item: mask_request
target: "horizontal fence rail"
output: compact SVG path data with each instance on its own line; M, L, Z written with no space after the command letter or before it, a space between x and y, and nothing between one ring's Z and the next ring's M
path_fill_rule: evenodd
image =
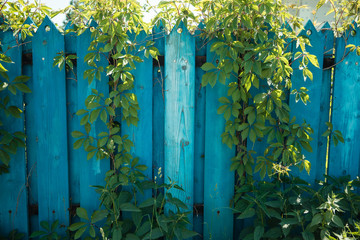
M23 117L15 120L0 116L7 131L26 131L26 149L21 149L11 158L10 173L0 175L1 190L0 199L0 234L5 235L15 228L28 235L39 229L40 221L59 221L60 225L69 226L73 220L75 209L80 206L91 212L99 208L98 195L90 185L103 185L105 174L110 168L110 160L97 161L95 156L87 161L87 153L83 149L73 150L75 140L71 136L71 132L80 128L80 118L75 114L77 110L85 108L84 102L94 89L109 95L108 77L102 74L101 80L95 80L89 85L83 73L90 68L84 60L91 40L91 33L89 29L80 35L60 33L47 16L33 36L24 40L24 44L18 45L12 31L0 32L0 40L6 46L16 46L7 52L15 64L5 64L11 78L21 75L30 76L28 87L33 90L31 94L11 96L10 102L24 110ZM201 234L199 239L233 239L238 232L230 204L234 194L235 174L230 171L231 158L235 156L236 148L231 149L222 143L221 135L225 128L225 121L222 115L216 114L220 104L218 99L227 94L227 87L223 85L201 87L201 79L204 72L200 67L207 61L217 64L216 54L210 51L211 42L206 44L199 36L202 25L192 35L182 23L166 35L160 23L149 36L144 32L139 35L137 41L145 44L151 39L160 52L159 61L147 59L137 64L132 73L135 79L134 88L130 91L137 95L140 108L138 126L134 127L120 121L122 134L127 134L134 143L131 154L139 158L139 162L150 167L144 174L158 182L176 181L185 191L172 190L172 194L186 203L192 211L192 228ZM306 121L314 128L311 145L313 151L306 156L313 166L309 176L305 171L296 173L312 184L327 172L334 176L351 175L354 179L359 173L360 139L359 104L360 78L359 59L355 53L346 54L345 44L360 44L360 31L344 42L343 38L335 39L327 24L318 32L310 20L300 34L309 38L311 45L306 51L317 56L320 68L311 65L310 69L313 73L313 81L305 81L301 71L296 69L292 76L293 90L305 85L311 100L306 106L292 95L289 96L290 115L300 124ZM332 124L343 133L345 144L327 149L327 139L321 136L327 128L324 122L329 122L331 86L333 80ZM61 52L77 56L73 71L66 71L53 66L53 59ZM250 147L262 155L267 145L266 141L258 141ZM89 135L94 137L105 130L103 125L96 123ZM102 57L97 64L105 69L109 63ZM335 42L335 65L332 69L332 50ZM144 192L143 199L151 197L152 192ZM295 54L297 50L294 44L292 50ZM330 162L326 168L327 154ZM294 69L299 68L294 61ZM228 83L237 79L227 79Z

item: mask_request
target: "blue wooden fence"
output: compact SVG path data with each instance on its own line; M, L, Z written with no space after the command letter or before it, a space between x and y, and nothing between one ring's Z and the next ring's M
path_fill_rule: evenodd
M10 102L26 112L19 120L0 116L8 131L25 130L27 135L26 148L18 151L11 161L11 172L0 176L1 189L0 232L3 236L14 229L28 234L39 229L40 220L53 221L57 219L66 227L71 223L74 207L81 206L91 211L98 208L97 193L88 186L104 184L104 173L111 168L108 160L98 161L94 158L86 161L86 151L73 149L74 140L69 133L80 128L79 119L75 112L84 108L84 101L93 88L108 94L107 76L103 75L100 81L93 81L90 86L82 74L89 68L84 60L91 37L89 29L79 36L72 34L63 36L47 16L33 37L29 37L19 46L11 31L0 33L0 41L6 46L16 46L7 52L16 64L7 64L10 80L19 75L31 76L28 86L32 89L32 94L13 96ZM153 35L140 34L141 43L152 39L164 59L163 64L155 63L150 59L138 64L134 72L135 84L133 91L137 96L140 107L138 127L122 125L122 134L128 134L135 145L131 153L150 168L145 174L161 183L169 177L184 188L185 192L173 191L174 195L180 198L193 209L193 228L205 239L233 239L236 223L229 207L234 191L235 175L230 170L230 159L237 153L223 144L220 136L224 129L224 118L216 113L219 106L218 98L226 94L228 88L224 85L202 88L200 82L204 73L199 66L206 61L216 63L216 56L209 50L212 42L206 44L197 36L202 26L192 36L182 24L167 35L161 25L153 29ZM335 60L333 96L332 121L334 128L342 131L346 143L337 147L330 146L328 172L335 176L348 175L355 177L359 174L360 140L360 124L359 120L360 112L360 73L359 58L352 52L344 59L345 43L343 38L335 39ZM326 170L327 140L320 137L327 127L323 124L329 120L332 69L310 67L315 79L304 83L302 73L296 69L292 77L293 88L304 86L308 88L311 102L307 106L290 96L291 115L296 117L300 124L305 119L314 129L312 147L314 151L306 156L312 163L311 174L298 173L310 183L322 178ZM318 32L309 21L300 34L308 36L312 45L307 51L317 56L320 66L325 66L331 57L334 40L333 32L328 30L329 24ZM78 58L73 73L52 67L54 56L62 51L68 54L76 54ZM347 42L360 45L360 30L356 29ZM99 123L90 134L95 136L104 129ZM265 143L257 142L253 148L264 149ZM102 58L97 64L106 68L107 62ZM145 198L152 195L147 192Z

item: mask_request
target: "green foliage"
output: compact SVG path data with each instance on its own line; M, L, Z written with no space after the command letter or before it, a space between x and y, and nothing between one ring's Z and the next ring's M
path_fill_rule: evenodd
M7 237L0 236L0 240L20 240L24 238L25 236L25 234L18 232L19 231L15 229L15 230L10 231L10 232Z
M288 175L293 166L310 173L311 165L305 156L313 150L310 145L313 129L305 122L301 123L294 118L290 120L290 109L288 103L288 95L291 88L296 100L306 104L311 101L306 88L292 89L291 77L294 62L298 63L305 79L314 80L309 66L319 67L317 58L306 51L310 44L307 37L298 37L295 29L303 28L300 19L291 15L287 6L278 0L242 0L226 1L188 0L184 1L161 1L157 7L159 11L152 24L164 20L168 31L182 21L190 30L194 30L201 20L204 25L201 35L211 46L209 51L217 57L201 66L204 71L202 86L218 87L220 83L228 87L227 95L218 98L221 105L216 111L226 119L225 131L222 135L222 142L231 148L236 146L237 154L232 160L231 170L236 172L238 181L233 202L234 211L238 213L238 219L253 219L254 224L242 232L242 239L324 239L341 234L355 234L360 198L352 190L360 184L358 180L327 178L328 182L322 182L318 190L314 190L304 181ZM91 30L92 41L84 60L91 68L83 73L88 82L99 81L106 76L109 80L110 93L104 93L94 89L85 100L85 108L78 111L81 128L73 132L72 136L77 139L73 147L77 149L83 147L87 154L87 159L110 160L113 168L105 174L106 186L94 186L101 201L101 208L91 214L81 207L75 211L81 221L70 225L71 238L134 239L187 239L197 234L187 229L189 210L185 203L171 195L169 189L182 189L174 183L159 185L147 179L143 172L148 167L138 163L139 159L131 155L131 149L134 145L127 135L121 135L120 120L125 121L129 125L137 126L139 105L136 96L131 92L135 80L132 73L138 63L149 57L157 59L158 51L151 40L142 44L137 39L141 31L148 32L149 27L142 20L141 5L135 0L119 1L83 0L75 7L69 7L69 20L77 25L67 32L73 31L80 35L87 29ZM57 14L43 4L20 1L1 4L0 18L6 20L1 25L0 30L14 30L15 35L21 34L22 41L28 37L47 13L51 18ZM0 41L0 59L1 91L9 95L1 95L0 108L6 115L18 118L22 113L21 106L9 106L9 96L19 92L28 93L32 92L25 84L28 78L24 76L8 79L6 64L12 63ZM16 153L16 148L24 146L25 135L21 132L9 133L0 129L0 172L6 172L12 154ZM357 17L359 5L356 1L330 1L334 8L336 22L335 30L341 32L352 26L348 20L344 21L344 28L337 27L338 19ZM31 237L40 237L44 239L61 239L57 233L58 223L41 222L43 230L33 233ZM54 66L73 70L73 56L60 52L54 59ZM344 141L340 131L333 131L331 123L327 123L329 129L324 134L325 138L331 135L334 144ZM252 147L257 141L267 142L267 148L262 152L255 152ZM95 124L103 124L107 130L94 136L91 130ZM154 196L141 202L137 198L145 191L154 191ZM261 179L268 178L268 182L254 181L254 174L259 174ZM36 24L24 24L25 18L30 15ZM102 60L109 62L109 66L105 68L97 65ZM290 47L295 42L299 51L293 54ZM359 46L349 45L349 50L359 52ZM317 7L320 8L325 1L320 1ZM171 210L165 212L165 205ZM346 223L345 233L341 233Z
M44 239L49 240L56 240L65 239L57 233L57 229L58 231L60 227L58 219L50 224L48 223L50 222L44 221L40 222L40 225L43 230L33 232L30 236L30 238Z
M127 135L121 135L119 121L123 120L128 126L132 125L137 126L139 105L135 94L130 92L134 85L134 78L131 71L135 69L135 63L142 62L144 58L152 57L157 60L158 50L153 47L154 42L139 43L137 39L141 31L147 31L141 19L140 7L136 1L110 1L84 0L77 9L73 9L73 22L77 23L74 29L79 35L90 27L85 22L91 16L91 30L92 41L84 60L91 68L84 72L84 77L90 85L93 81L102 81L102 76L106 75L109 79L110 93L104 93L92 88L92 93L85 99L85 109L78 110L76 114L80 117L80 125L84 128L72 132L72 136L77 139L74 144L75 149L83 147L87 153L87 160L94 158L104 161L110 159L113 168L105 174L106 186L93 186L99 194L102 208L91 214L84 208L78 208L76 213L82 222L73 223L69 228L74 239L79 239L85 236L90 239L100 236L104 239L158 239L164 237L171 239L185 239L197 234L185 228L190 222L187 216L189 215L188 208L181 200L172 196L169 190L173 188L183 190L174 183L159 185L147 179L143 173L148 167L140 164L139 159L131 156L131 149L134 145ZM72 70L72 64L68 56L61 52L54 60L54 65L61 69L65 66ZM138 196L145 191L154 191L155 196L139 203ZM102 124L108 129L94 137L91 130L96 125ZM102 58L111 64L106 68L96 65ZM169 211L165 212L165 206L169 206ZM121 112L122 119L118 118Z
M96 211L90 217L85 208L78 208L76 212L78 217L83 221L72 224L68 229L74 233L74 239L78 239L85 234L93 238L101 233L102 238L125 239L157 239L161 237L184 239L197 235L194 232L187 230L186 226L189 224L188 213L188 208L185 203L178 199L173 197L169 191L172 188L182 189L175 184L166 184L159 186L154 183L149 181L135 183L139 190L152 189L157 193L156 196L145 200L137 204L135 192L123 190L116 191L114 190L120 187L114 170L110 170L107 174L107 183L105 187L101 186L96 186L96 191L100 194L103 205L105 209ZM166 215L164 209L165 205L171 205L175 211L170 210ZM165 194L160 193L160 188L165 188ZM120 217L125 214L126 217ZM99 223L103 225L98 226Z
M203 22L205 26L203 36L213 41L209 52L214 52L217 61L205 63L201 68L207 72L203 75L202 86L209 84L214 88L218 84L224 84L228 86L227 96L222 97L218 100L223 105L219 107L218 114L223 114L226 121L225 131L222 135L223 142L231 148L235 144L238 149L237 157L233 158L232 170L236 170L241 185L255 173L259 172L262 178L269 176L287 174L293 166L310 171L310 163L304 158L306 152L313 152L310 145L312 130L306 122L299 124L295 118L290 119L290 110L287 95L292 86L290 77L293 71L291 63L298 61L305 78L313 78L312 74L308 67L312 65L319 67L316 56L310 54L305 50L310 44L307 38L299 37L289 24L296 28L301 26L300 20L290 15L286 6L279 1L230 1L217 4L204 1L200 1L198 7L205 16ZM292 89L292 94L296 94L296 101L301 99L304 104L310 101L305 87L298 89ZM254 152L250 146L259 141L267 142L268 146L264 152ZM289 48L293 42L297 43L300 51L293 54Z
M25 135L23 131L9 132L7 126L4 125L4 121L9 122L8 118L22 118L23 110L23 105L13 105L13 100L18 96L22 96L23 93L32 93L26 83L30 78L26 76L18 76L13 79L10 79L7 68L12 64L15 64L8 54L8 51L18 46L21 43L17 40L12 45L0 38L0 90L1 94L0 99L0 112L3 117L0 121L0 174L7 173L9 172L10 161L12 155L16 154L18 148L22 148L25 147ZM27 24L24 25L25 18L31 13L35 20L39 20L46 13L50 13L45 5L37 5L39 3L29 4L22 1L14 2L6 1L0 5L0 31L9 33L13 32L15 39L19 39L19 35L20 33L23 41L27 35L32 35L31 31L34 27Z
M359 221L360 201L360 196L356 193L360 184L359 179L351 180L349 176L334 178L326 176L327 182L320 181L317 190L313 189L310 184L296 177L285 177L280 180L275 179L271 182L264 182L260 181L244 185L236 189L234 206L236 210L238 219L249 219L253 224L248 223L248 227L243 230L239 239L330 239L334 239L329 236L336 236L342 232L346 223L348 229L355 230L359 226L355 223Z
M359 239L360 235L360 227L359 223L354 223L355 227L354 228L347 225L344 227L342 232L340 233L333 233L332 236L328 236L329 240L354 240Z
M331 139L332 139L334 145L337 146L339 142L344 143L344 140L341 132L338 130L333 131L333 127L332 123L328 122L324 123L326 124L328 128L321 136L328 137L331 135Z

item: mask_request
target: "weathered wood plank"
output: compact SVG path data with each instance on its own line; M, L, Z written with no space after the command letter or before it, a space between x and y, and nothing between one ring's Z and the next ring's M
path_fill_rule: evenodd
M199 205L203 205L204 201L204 170L205 148L205 105L206 93L205 88L201 87L201 82L204 72L201 68L201 66L196 66L195 89L195 138L194 161L194 204ZM200 24L195 32L195 38L196 56L206 56L206 47L205 40L200 37L201 31L205 26L201 23ZM194 230L200 234L199 239L203 234L203 214L197 213L199 212L194 212Z
M330 148L329 171L329 175L334 176L340 176L349 175L354 179L359 173L359 164L360 148L358 147L360 144L360 136L358 133L360 129L360 102L358 98L360 90L360 85L359 56L356 55L356 51L348 54L343 60L343 58L350 50L345 48L347 44L353 44L356 46L360 46L360 30L358 26L353 33L353 28L344 34L348 37L347 41L342 37L338 38L336 44L335 63L337 64L335 68L334 87L332 121L334 130L339 130L342 132L345 142L344 144L340 143L337 147L333 146L333 141L331 141Z
M165 76L164 70L164 66L160 66L160 62L156 62L153 67L153 132L153 178L157 183L161 185L164 181L164 117L165 102L164 81ZM155 42L154 46L158 49L161 56L164 56L165 50L165 34L164 29L162 21L159 26L155 26L153 29L153 41Z
M180 199L188 205L190 211L192 211L194 190L194 154L195 138L194 134L195 112L195 39L188 31L182 22L181 24L173 29L170 35L166 36L165 47L165 148L165 182L169 182L169 178L183 188L184 192L174 189L171 190L172 195ZM189 219L191 222L193 217L191 213Z
M320 32L324 43L324 57L323 66L319 66L324 68L323 69L322 88L321 86L320 115L319 134L324 133L328 128L325 122L329 122L330 100L331 89L332 73L332 68L325 69L325 59L328 60L333 57L334 39L334 34L331 28L329 23L325 23ZM327 151L327 137L319 137L318 142L317 168L312 168L313 171L316 171L316 179L324 179L324 175L327 171L326 161Z
M32 142L36 152L37 162L38 190L39 222L44 221L51 221L59 220L60 224L69 225L69 198L67 144L66 100L65 71L52 67L54 57L60 52L64 51L64 37L56 28L47 15L33 38L32 46L33 50L33 93L30 95L34 98L31 104L35 105L33 114L35 115L33 125L26 125L27 129L33 128L37 133L27 140Z
M70 134L74 131L78 131L81 129L80 124L80 120L76 113L79 108L80 103L84 102L78 102L78 88L77 69L77 65L75 64L72 69L66 67L66 84L67 98L66 102L67 112L67 122L68 126L67 130L68 144L69 168L69 184L70 204L80 204L80 176L82 171L81 166L81 162L85 161L80 151L73 148L73 144L77 139L73 138ZM71 32L65 35L65 55L71 54L72 55L77 54L77 36L75 32ZM70 21L66 26L64 30L73 29L74 25L73 26Z
M110 161L107 159L96 160L96 154L94 157L87 161L87 153L82 147L79 153L81 155L80 160L81 170L79 170L80 178L80 206L86 209L90 215L93 211L98 209L100 205L99 196L91 186L94 185L105 185L104 175L110 168ZM84 79L84 72L89 69L93 69L84 60L85 56L89 53L88 48L90 46L91 38L91 32L89 27L84 33L77 37L77 78L78 80L77 85L78 109L86 109L85 104L85 100L88 96L93 94L91 89L96 89L99 93L103 93L106 99L109 95L109 91L108 78L105 73L101 73L101 80L94 79L90 85L88 82L88 78ZM96 138L99 133L103 132L107 132L107 126L98 118L92 125L89 135ZM95 61L98 67L102 66L105 69L108 64L107 60L102 54L99 61ZM96 27L96 22L91 21L90 27Z
M328 113L321 111L322 102L321 101L322 97L319 91L323 85L323 70L314 66L314 65L309 62L308 69L313 73L313 78L312 82L308 77L304 82L303 70L299 70L299 62L303 58L299 58L292 63L294 71L292 77L292 90L296 89L298 92L302 86L309 90L307 93L311 99L306 105L300 100L296 103L295 95L291 93L290 98L289 106L291 110L289 118L296 117L296 123L300 125L305 121L313 128L314 132L311 137L314 139L310 142L313 152L307 152L303 149L304 154L311 164L311 169L310 176L305 170L301 172L294 171L298 176L312 184L314 184L317 177L317 173L321 172L325 173L325 169L319 170L320 166L325 166L325 164L320 164L321 160L325 163L326 158L321 159L317 159L318 155L318 145L322 132L319 132L319 127L325 123L320 123L320 119L323 119L321 115L323 114L328 116ZM323 66L324 42L322 37L316 30L311 21L308 21L304 30L300 32L300 36L308 37L312 46L307 46L306 51L317 57L319 66ZM299 49L294 49L294 54L301 50Z
M206 97L205 138L205 155L204 178L204 239L233 239L233 213L229 207L232 198L234 194L234 172L229 171L231 163L230 159L235 156L235 148L230 149L226 145L222 143L221 135L225 130L225 120L222 115L217 115L217 110L221 103L217 100L221 97L227 95L228 86L219 83L212 89L210 85L206 86ZM207 61L216 64L216 57L214 52L210 52L210 48L213 41L207 44Z
M26 185L27 184L26 173L25 148L19 147L15 155L9 154L11 158L9 165L9 173L4 173L0 175L0 182L1 188L0 201L1 205L0 212L0 231L3 236L7 236L11 231L15 229L27 235L29 231L28 226L27 190ZM10 79L7 80L0 76L1 82L13 81L17 77L22 75L22 46L18 44L20 40L13 36L13 31L8 31L4 32L0 32L0 41L2 44L3 51L7 51L6 55L10 57L13 63L1 63L8 70L6 73ZM15 118L12 116L6 116L3 111L0 119L3 125L1 129L13 134L17 132L24 132L24 114L21 114L21 118ZM0 97L3 103L6 97L9 97L9 102L6 107L15 106L23 111L23 95L19 90L14 96L9 90L5 90L0 93ZM6 137L2 134L1 140L3 142ZM12 144L13 139L9 144Z
M25 131L27 138L27 143L26 141L27 149L26 153L27 155L27 174L28 200L29 208L38 204L38 186L37 179L38 181L37 172L37 153L35 149L37 144L36 141L31 141L31 139L36 139L37 133L37 129L25 127ZM32 126L35 124L36 116L33 114L36 110L37 106L33 103L34 99L33 95L34 93L33 67L32 62L32 56L30 61L23 61L22 71L24 75L31 77L27 84L30 89L32 89L32 94L25 94L24 98L25 106L25 126ZM32 52L32 37L28 35L23 42L25 43L22 48L24 56L30 59L30 55ZM30 232L33 232L39 230L38 215L30 214L29 219L29 224ZM27 18L24 24L34 24L31 18Z
M151 56L148 58L143 58L143 62L139 63L135 63L136 69L132 71L134 78L134 88L130 92L135 94L140 108L138 115L139 120L136 126L132 125L128 126L126 121L122 121L121 130L122 135L128 135L128 139L134 143L134 147L131 148L130 154L135 158L139 158L139 164L146 165L148 168L143 173L149 180L152 179L152 159L153 155L152 150L153 143L152 142L153 126L152 122L153 118L152 100L153 96L153 82L152 78L153 66L153 61ZM137 47L145 46L147 41L152 40L152 35L147 35L143 30L135 39L134 36L130 36L130 40L135 43L137 43ZM141 203L144 200L152 197L152 190L146 190L143 195L138 193L136 200Z

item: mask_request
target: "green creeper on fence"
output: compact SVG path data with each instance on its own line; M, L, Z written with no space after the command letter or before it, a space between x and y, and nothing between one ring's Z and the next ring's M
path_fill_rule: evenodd
M80 3L79 8L72 10L73 22L78 23L75 27L77 33L81 35L88 27L88 19L96 24L90 26L92 41L89 47L89 52L83 60L91 67L83 73L90 85L93 81L99 81L103 72L109 79L110 92L106 93L93 89L85 101L86 109L78 110L77 115L81 117L80 124L85 127L83 131L73 131L72 136L78 139L74 144L75 149L82 147L88 152L87 159L95 157L103 162L110 158L112 169L105 174L106 186L96 186L95 189L100 195L101 204L104 210L95 211L90 217L85 208L78 208L76 212L83 222L75 223L70 226L69 230L74 232L74 238L77 239L86 234L92 237L99 233L105 238L110 237L114 239L155 239L162 237L183 239L197 235L194 232L187 230L186 226L189 222L186 211L188 207L181 201L170 194L169 189L173 188L182 189L174 183L159 186L145 177L144 172L149 166L139 164L139 159L131 156L131 148L135 146L128 136L121 133L119 122L123 121L124 124L137 126L139 105L135 94L130 91L134 88L134 77L131 72L136 67L135 63L142 63L143 59L151 57L157 59L158 50L153 47L154 42L148 41L143 45L136 40L140 38L141 31L147 31L146 25L141 20L140 7L136 1L107 1L87 0ZM54 64L62 68L65 64L72 70L69 57L62 53L55 58ZM106 131L101 132L96 136L92 136L90 132L98 118L106 127ZM157 193L153 196L140 202L139 194L152 189ZM109 65L105 68L97 65L98 60L105 58ZM174 206L174 211L165 214L164 209L166 203ZM164 188L164 193L159 192ZM98 226L99 221L104 221Z
M289 172L294 166L309 173L311 166L305 155L312 150L310 145L312 129L306 122L299 124L290 118L289 91L305 104L310 101L306 88L292 89L293 62L297 62L305 79L314 80L309 66L319 67L317 59L306 50L310 43L307 37L299 37L294 29L302 29L301 20L289 14L288 9L280 0L236 0L230 1L190 0L181 2L173 1L162 1L158 7L160 11L154 21L164 17L168 29L182 21L192 30L201 19L205 27L201 36L207 40L215 40L210 49L218 57L213 61L209 60L201 67L206 73L202 80L202 86L216 87L220 84L225 84L226 79L236 79L229 84L227 94L218 99L223 105L217 110L226 120L225 131L222 135L223 143L230 147L237 146L237 155L232 160L231 170L237 173L236 191L232 205L240 220L256 216L253 228L242 233L243 239L278 238L291 238L290 228L300 230L302 239L314 239L316 235L324 238L333 235L330 231L344 227L343 222L338 215L346 209L350 209L348 221L353 225L358 211L358 197L351 190L360 183L346 179L331 179L327 182L322 182L323 187L317 192L306 186L304 181L289 176ZM144 57L157 58L158 52L151 41L141 47L129 37L129 32L136 37L142 30L148 31L147 25L141 20L141 7L135 0L119 1L83 0L77 9L72 9L72 22L77 23L75 30L79 35L87 29L88 18L99 25L90 28L93 40L89 47L90 53L84 58L91 68L83 74L90 82L99 80L103 71L109 78L110 92L107 98L104 93L93 90L91 95L85 100L86 108L78 111L83 129L72 133L77 140L73 148L83 147L88 153L88 158L110 159L114 168L105 175L106 186L96 186L104 209L89 213L82 207L75 211L82 221L69 226L73 238L78 239L86 233L93 238L99 232L103 239L110 237L114 239L154 239L162 237L183 239L197 235L187 229L187 206L167 191L172 188L182 189L174 183L159 186L147 179L143 173L147 166L142 165L129 153L134 144L125 135L121 135L118 123L122 120L131 125L137 125L139 107L136 96L128 91L134 87L134 78L131 72L137 62L142 62ZM41 22L44 15L52 13L47 7L20 1L15 3L4 1L0 17L5 18L7 24L1 24L1 31L12 27L24 40L34 26L23 25L24 18L34 9L39 11L32 15L35 24ZM11 64L11 60L6 55L6 49L0 49L0 68L2 91L15 95L16 91L30 92L25 83L28 77L21 76L14 79L7 79L5 63ZM335 12L335 30L340 31L353 24L348 20L357 16L359 7L358 1L344 1L336 8L337 1L330 0ZM8 166L10 158L6 152L13 153L17 146L23 146L24 134L1 131L0 156L3 166ZM21 106L7 106L8 100L3 97L0 106L4 111L17 118L21 113ZM72 69L71 57L62 53L54 59L54 64L61 68L65 65ZM108 129L94 137L89 134L94 123L99 118ZM139 203L135 194L147 189L154 189L157 195ZM331 134L334 140L344 142L341 134L328 123L329 130L323 136ZM253 151L253 146L258 139L268 142L268 147L262 152ZM164 204L173 204L177 211L165 215ZM104 56L110 65L104 69L96 64ZM262 179L268 177L272 182L262 182L253 177L258 171ZM123 188L130 183L137 187L128 191ZM351 44L350 50L359 52L359 47ZM129 212L128 218L121 217L121 212ZM313 197L309 199L301 196L304 192ZM292 54L295 45L299 47L299 52ZM344 21L344 28L338 27L338 23ZM165 188L165 194L160 193L160 188ZM319 8L326 1L319 1ZM341 192L337 196L331 192ZM273 219L278 219L274 226Z
M0 102L1 115L5 117L0 120L0 174L7 173L11 164L11 157L15 155L19 148L25 148L25 135L22 128L21 131L11 132L4 123L9 122L9 118L23 119L23 106L16 100L24 93L31 93L31 91L26 84L30 77L20 75L10 79L8 73L8 68L13 69L15 64L8 54L11 50L20 46L21 40L25 39L27 35L32 36L32 31L35 27L28 24L24 24L26 17L31 15L36 23L40 23L45 15L55 16L57 13L45 6L36 2L31 4L29 2L19 1L17 2L3 1L0 4L0 30L2 33L0 36L0 90L1 91ZM17 102L15 106L13 102Z

